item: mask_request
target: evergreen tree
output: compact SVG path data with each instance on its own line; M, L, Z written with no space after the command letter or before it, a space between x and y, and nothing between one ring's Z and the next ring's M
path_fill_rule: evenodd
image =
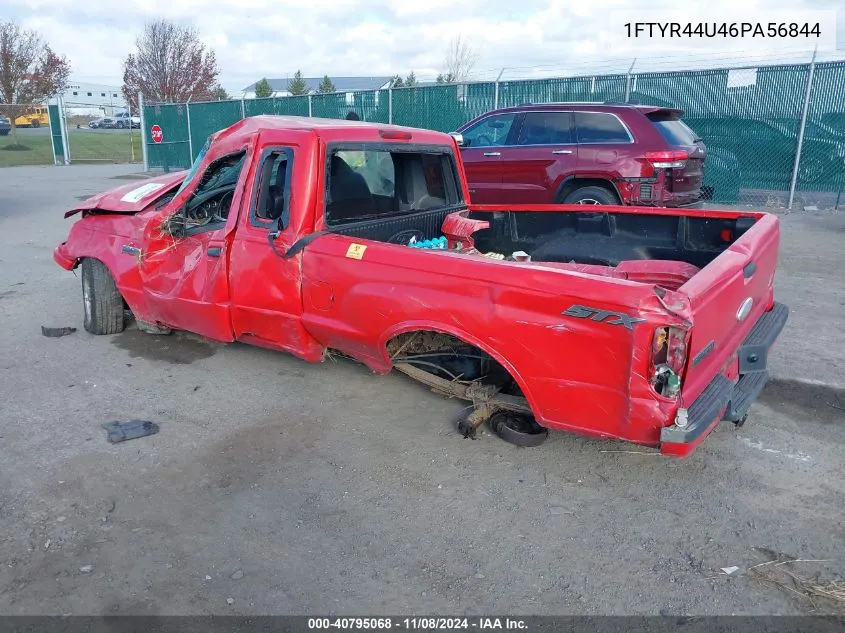
M308 95L309 89L303 78L301 71L297 70L293 78L288 85L288 92L293 96Z

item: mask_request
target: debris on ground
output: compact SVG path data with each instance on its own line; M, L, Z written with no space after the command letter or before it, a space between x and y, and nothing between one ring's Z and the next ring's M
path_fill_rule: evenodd
M89 573L94 570L92 565L86 565L81 567L80 567L79 571L82 573Z
M51 327L41 326L42 335L46 337L54 337L56 338L65 336L73 333L77 331L77 328L73 327Z
M845 610L845 578L822 578L822 572L818 571L810 575L806 572L799 573L798 568L808 565L825 563L830 561L818 559L800 559L770 552L770 556L775 556L772 560L752 566L748 570L758 581L775 586L785 591L794 597L810 604L813 610L818 610L821 601Z
M158 434L159 430L159 426L151 421L134 419L127 421L114 421L102 424L102 427L108 431L107 439L111 443L117 443L150 435Z
M738 571L739 567L735 566L731 566L729 567L725 567L721 568L721 571L727 575L730 575Z
M244 576L244 572L241 570L236 570L231 576L232 579L237 580L242 579Z

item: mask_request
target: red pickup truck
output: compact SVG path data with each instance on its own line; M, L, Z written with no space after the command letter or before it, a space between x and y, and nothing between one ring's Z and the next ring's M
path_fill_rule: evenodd
M552 428L657 447L666 455L688 456L721 419L741 424L766 381L767 354L788 319L788 308L774 301L773 285L779 246L779 219L767 213L603 206L599 212L579 205L478 206L471 203L455 139L437 132L349 121L266 116L247 118L211 136L189 171L165 175L91 197L64 215L82 214L53 257L67 271L81 266L85 330L98 335L121 332L128 309L143 329L163 333L180 328L221 342L240 341L291 353L311 363L323 360L330 349L353 358L380 374L396 368L438 391L470 401L476 406L461 427L467 437L487 418L503 438L527 444L540 442Z

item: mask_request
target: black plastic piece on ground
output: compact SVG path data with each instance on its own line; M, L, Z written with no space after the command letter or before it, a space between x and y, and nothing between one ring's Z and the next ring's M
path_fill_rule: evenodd
M502 439L517 446L534 447L541 445L548 437L548 430L538 424L533 417L515 413L502 411L491 416L489 422L494 432Z
M56 328L41 326L42 335L48 337L60 337L68 335L73 333L77 331L77 329L73 327L60 327Z
M117 443L150 435L158 434L159 430L159 426L151 421L141 420L137 420L122 421L114 421L105 423L101 426L108 431L107 439L111 443Z

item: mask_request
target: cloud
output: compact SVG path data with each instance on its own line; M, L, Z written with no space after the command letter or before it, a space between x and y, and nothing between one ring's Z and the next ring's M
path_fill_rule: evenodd
M204 42L215 50L221 70L221 82L233 93L263 76L286 77L300 69L306 76L381 75L416 73L419 78L432 78L441 70L450 38L461 33L478 51L475 78L492 79L506 66L505 78L554 75L575 72L624 72L636 56L638 69L670 69L689 55L688 66L724 66L727 59L766 60L771 63L798 50L810 50L813 42L774 40L763 42L730 41L706 42L628 39L622 26L627 19L673 19L733 21L738 11L735 0L710 0L705 8L663 0L595 0L567 3L556 0L425 0L178 0L124 0L105 11L99 6L68 0L4 0L5 13L26 27L38 30L54 49L70 58L75 80L119 85L122 75L121 61L132 49L145 21L164 17L197 27ZM840 4L835 0L747 0L744 13L763 23L778 8L799 15L811 8L837 9ZM835 31L834 20L822 27Z

